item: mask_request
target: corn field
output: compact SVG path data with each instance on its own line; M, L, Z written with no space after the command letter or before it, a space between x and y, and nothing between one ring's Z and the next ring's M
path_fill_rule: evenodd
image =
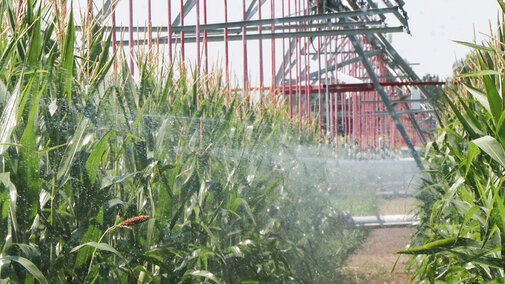
M461 43L474 49L457 77L457 84L446 89L445 99L438 137L426 148L425 161L428 169L425 175L423 190L418 194L421 223L412 241L412 247L402 253L415 255L411 261L416 270L412 278L427 283L502 283L505 279L505 198L503 189L505 162L505 90L504 86L505 30L503 14L498 24L500 29L483 44ZM500 7L505 10L505 4L499 0Z
M8 283L104 283L280 283L284 282L327 283L336 277L336 269L347 255L364 239L365 232L347 229L341 213L343 204L373 204L373 195L338 200L330 194L337 183L331 180L332 173L319 161L301 162L299 156L332 157L333 150L322 146L316 127L307 125L310 134L299 138L297 126L292 126L281 102L267 102L262 110L223 86L219 72L201 78L177 65L158 61L148 54L139 58L139 78L132 77L120 54L111 54L111 36L97 25L82 26L82 39L74 24L74 11L65 9L65 2L21 1L22 5L5 0L0 0L0 110L0 156L1 162L0 185L0 281ZM376 207L358 207L361 213L374 214Z

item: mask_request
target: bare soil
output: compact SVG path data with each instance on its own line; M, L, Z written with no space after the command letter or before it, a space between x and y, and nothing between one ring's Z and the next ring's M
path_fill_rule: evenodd
M406 263L409 256L402 255L398 255L397 252L403 250L408 243L410 238L415 231L415 228L383 228L372 230L362 248L348 259L346 265L341 271L343 278L339 283L409 283L410 275L406 269ZM382 205L379 211L380 215L386 215L407 214L412 212L413 206L413 200L408 198L401 198L403 199L386 200ZM393 267L395 267L394 271L392 272Z

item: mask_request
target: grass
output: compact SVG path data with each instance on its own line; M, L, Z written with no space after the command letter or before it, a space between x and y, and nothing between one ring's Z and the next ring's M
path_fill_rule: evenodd
M0 279L16 283L87 282L189 283L193 282L236 283L328 282L333 280L335 270L344 257L364 238L363 232L346 230L334 193L341 186L326 169L326 160L335 153L322 145L315 127L308 128L310 134L299 137L297 126L292 126L282 103L266 102L262 109L224 87L218 74L200 77L153 60L139 58L139 78L134 79L119 55L117 73L111 72L115 57L110 53L111 37L96 25L83 26L84 42L77 42L72 12L50 3L33 0L23 1L23 10L11 1L0 0L2 32L0 36L0 157L1 164L0 183L0 238L5 241L0 248ZM304 161L302 155L326 158Z
M410 248L402 253L415 255L411 262L416 269L413 278L424 282L475 283L487 282L500 283L504 282L505 224L505 198L503 189L505 162L505 128L503 123L505 102L503 90L505 27L502 14L498 32L482 45L462 43L473 48L473 52L468 58L462 73L458 75L458 84L446 90L445 110L442 114L441 127L437 137L426 150L425 160L428 166L424 181L424 187L418 196L421 223ZM503 1L498 1L503 8Z

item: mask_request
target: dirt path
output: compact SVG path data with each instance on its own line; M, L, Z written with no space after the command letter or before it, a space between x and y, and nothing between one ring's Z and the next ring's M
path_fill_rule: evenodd
M346 266L341 271L344 278L343 283L408 283L410 279L410 275L406 272L405 268L408 256L401 256L393 273L390 272L398 258L397 252L405 248L412 234L415 232L415 228L384 228L371 231L364 246L348 259ZM403 199L386 200L380 209L380 215L386 215L405 214L410 213L413 207L413 199Z

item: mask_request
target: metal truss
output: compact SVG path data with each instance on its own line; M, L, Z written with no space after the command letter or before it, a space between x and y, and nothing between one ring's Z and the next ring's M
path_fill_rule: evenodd
M423 165L415 147L426 144L425 131L418 121L425 121L431 114L431 107L426 103L427 93L426 85L443 84L422 81L386 38L387 33L409 32L407 13L403 9L404 1L379 0L239 0L243 10L231 16L228 10L229 0L221 0L225 18L220 22L207 23L207 0L167 0L168 10L167 25L152 27L150 10L147 27L132 27L132 0L129 0L129 26L116 26L114 8L117 3L107 0L99 14L106 29L113 32L114 46L129 46L131 70L133 74L133 49L138 45L167 44L170 61L174 59L174 50L178 47L182 60L191 55L185 54L185 45L196 45L196 62L204 72L208 71L209 42L224 43L226 83L230 82L230 53L229 42L242 41L242 83L240 87L243 93L259 92L259 103L266 99L274 100L283 98L288 106L290 117L299 124L301 134L305 124L315 117L319 119L319 131L335 144L342 143L363 149L394 148L400 146L407 146L421 169ZM408 97L413 88L421 90L420 109L412 109L412 100ZM252 86L250 82L249 69L253 64L259 69L259 86ZM270 41L270 68L265 66L263 44L266 39ZM252 42L258 43L258 60L249 60ZM195 25L185 25L188 15L197 20ZM266 84L264 71L271 70L271 81ZM115 38L118 31L128 33L128 38ZM133 35L147 33L148 39ZM107 25L108 14L112 19L112 23ZM219 0L212 0L214 5ZM263 16L268 11L269 17Z

